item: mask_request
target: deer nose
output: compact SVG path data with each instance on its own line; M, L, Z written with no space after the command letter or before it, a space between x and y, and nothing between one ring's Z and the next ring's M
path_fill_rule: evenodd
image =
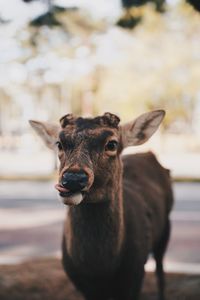
M63 186L65 188L73 192L79 191L83 190L84 186L85 188L88 182L88 175L83 171L79 171L81 172L65 172L62 177L61 182L61 183Z

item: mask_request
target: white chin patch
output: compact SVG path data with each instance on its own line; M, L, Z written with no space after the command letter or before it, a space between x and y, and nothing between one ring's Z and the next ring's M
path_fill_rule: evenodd
M80 204L83 199L83 197L82 193L76 193L68 197L61 197L62 201L65 205L76 205Z

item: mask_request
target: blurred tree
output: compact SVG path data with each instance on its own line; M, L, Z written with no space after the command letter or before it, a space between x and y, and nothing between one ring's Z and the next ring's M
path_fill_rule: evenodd
M185 0L192 5L196 10L200 12L200 0Z
M132 28L136 26L142 19L142 12L140 8L142 6L148 2L151 2L155 4L156 11L160 12L160 13L164 12L164 10L165 0L121 0L122 2L122 6L123 6L125 10L125 14L121 17L117 23L117 25L118 25L125 28Z
M57 26L61 26L62 28L62 24L57 18L57 14L63 12L70 9L71 10L77 9L76 7L64 8L66 7L54 5L54 0L23 0L23 2L29 3L35 1L41 1L46 2L47 10L45 13L37 17L30 22L31 27L32 26L39 27L45 25L50 27Z
M105 28L105 21L94 20L88 17L88 13L72 8L64 8L54 5L55 1L46 1L47 13L37 17L16 34L16 40L18 41L20 50L26 55L21 57L21 63L26 70L28 75L24 84L20 84L20 94L30 95L27 101L33 104L34 108L32 114L39 115L43 118L57 119L63 114L71 111L79 114L83 114L87 111L94 111L93 95L94 84L90 80L90 75L93 71L93 64L88 57L95 51L96 47L95 43L91 38L96 32L101 33ZM48 20L49 15L55 17L57 23L52 25L52 20ZM85 80L83 85L84 78L89 78L88 82ZM36 0L30 0L28 2L38 1Z
M127 35L123 30L116 30L114 34L105 29L107 25L104 21L97 21L81 10L73 11L66 11L58 15L58 20L64 26L26 26L18 31L15 35L17 43L17 52L22 53L17 60L21 65L20 70L24 69L26 74L23 82L18 79L18 69L7 66L1 73L1 78L8 77L8 83L3 89L11 94L11 98L19 98L18 105L29 107L31 103L34 109L30 109L28 113L32 113L39 117L44 118L48 116L55 119L65 112L73 111L80 115L87 110L97 113L109 110L120 114L124 119L131 118L134 111L139 113L144 110L144 103L150 99L160 99L148 104L154 108L169 105L169 113L166 119L165 128L169 130L170 121L177 128L186 120L188 125L192 115L192 110L188 104L182 104L186 98L196 99L199 92L199 80L200 76L199 59L199 19L194 17L196 13L185 4L185 14L179 9L169 12L169 17L163 18L150 7L145 8L147 15L140 29ZM174 26L174 13L179 26ZM97 66L101 70L95 79ZM178 99L176 103L168 99ZM30 104L24 106L23 101ZM20 116L18 123L22 122ZM12 117L6 116L7 120ZM186 115L183 110L185 106Z
M128 9L128 8L141 6L147 3L148 2L153 2L155 5L157 11L162 12L164 11L164 8L165 0L122 0L122 4L124 8Z
M124 14L119 20L116 25L118 25L125 28L132 28L136 26L142 19L142 12L141 7L147 3L147 2L151 2L155 4L156 11L157 11L161 13L165 11L165 4L166 0L121 0L123 8L125 9L125 13ZM187 2L193 6L195 10L200 11L200 0L185 0L183 1Z

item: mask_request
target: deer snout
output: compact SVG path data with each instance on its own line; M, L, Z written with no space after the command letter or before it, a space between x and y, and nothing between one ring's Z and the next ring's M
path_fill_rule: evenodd
M84 171L80 171L78 172L65 172L62 176L61 182L62 186L71 192L78 192L83 190L88 184L88 176Z

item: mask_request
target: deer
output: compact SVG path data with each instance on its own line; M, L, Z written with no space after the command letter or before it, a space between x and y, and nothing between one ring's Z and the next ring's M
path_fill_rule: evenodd
M64 224L62 244L62 262L65 271L78 290L82 293L86 300L135 300L139 298L145 272L144 267L150 253L155 258L158 287L160 300L164 300L165 281L164 279L163 260L170 234L170 223L169 216L173 202L173 195L169 170L161 166L153 152L122 155L122 150L127 147L140 145L147 141L158 128L164 117L166 111L160 110L155 110L143 114L131 121L121 125L119 117L111 113L91 118L78 117L68 114L62 117L59 124L30 120L30 124L44 141L48 147L56 151L59 159L59 167L58 182L55 186L62 201L67 207Z

